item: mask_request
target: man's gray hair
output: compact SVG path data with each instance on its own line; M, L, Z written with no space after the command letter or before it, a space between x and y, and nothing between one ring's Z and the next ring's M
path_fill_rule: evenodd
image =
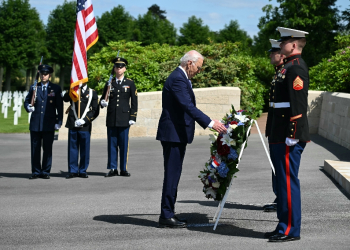
M186 65L188 61L193 61L195 63L200 57L203 61L204 59L204 58L200 53L195 50L192 50L188 52L180 59L180 64L181 66L185 66Z

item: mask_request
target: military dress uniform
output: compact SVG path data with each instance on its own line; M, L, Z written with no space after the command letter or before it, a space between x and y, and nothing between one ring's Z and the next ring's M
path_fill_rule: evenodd
M67 91L62 99L66 102L72 103L68 110L68 115L65 127L69 129L68 148L68 171L69 173L66 177L67 179L77 177L87 178L88 176L86 172L89 165L90 153L90 142L92 126L92 121L96 119L99 115L99 111L98 96L95 90L88 88L86 84L85 86L78 91L82 90L80 97L80 106L81 118L84 122L84 124L80 126L77 126L76 122L79 118L78 119L78 102L74 103L69 95ZM79 152L80 150L80 162L78 165Z
M31 161L32 175L31 180L40 177L47 179L49 179L52 163L52 147L54 139L55 124L62 125L63 115L63 109L62 92L60 86L52 83L49 80L46 85L39 83L36 89L36 99L34 105L35 110L31 114L30 124L29 128L30 132L31 148ZM33 93L34 86L32 84L24 102L24 106L27 112L30 112L29 107ZM42 73L52 73L53 71L52 67L45 65L39 65L38 70ZM41 146L43 149L42 163L41 161Z
M272 107L272 116L271 129L267 132L269 135L269 142L271 150L271 159L276 171L276 187L278 200L277 205L277 215L279 222L275 230L278 235L271 236L269 241L281 241L295 239L300 239L301 215L301 208L300 185L298 177L299 167L302 153L306 145L306 142L310 141L309 130L307 115L309 78L308 68L300 54L294 54L284 59L284 67L280 68L274 78L272 92L270 100ZM293 146L287 146L287 138L300 140ZM281 33L282 37L279 41L287 40L291 38L290 34L285 36ZM295 32L294 38L299 34ZM284 239L281 235L287 236Z
M280 69L284 67L283 62L274 66L275 72L275 73L272 79L272 80L269 92L269 104L268 113L265 132L265 136L267 137L270 135L271 131L271 126L273 114L273 102L271 102L271 96L273 96L273 92L275 83L275 76L276 78L278 74L280 70ZM277 207L277 198L276 181L276 177L272 170L272 188L275 195L275 199L272 204L268 204L263 207L265 212L272 212L276 211ZM279 43L278 41L273 39L269 39L269 40L271 44L271 49L268 50L269 53L280 51ZM271 146L270 149L270 159L271 157Z
M106 120L108 144L108 158L107 169L111 170L117 174L118 161L118 149L119 147L120 161L120 171L121 175L127 176L131 175L127 171L127 165L129 149L129 132L130 126L129 121L136 121L138 105L137 96L137 90L134 81L128 79L124 78L120 80L113 78L111 86L107 111ZM106 83L102 97L106 95L108 87Z

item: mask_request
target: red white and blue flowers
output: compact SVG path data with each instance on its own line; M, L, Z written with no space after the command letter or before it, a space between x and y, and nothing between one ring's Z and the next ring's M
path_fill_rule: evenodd
M233 105L229 115L227 113L221 121L227 129L227 134L219 134L213 130L214 134L210 135L211 144L210 149L211 155L209 160L205 164L205 169L201 171L199 177L204 185L203 191L208 199L211 198L218 201L222 200L231 181L235 173L239 171L237 167L239 155L242 149L242 145L247 138L247 131L251 124L252 119L248 112L244 110L235 111Z

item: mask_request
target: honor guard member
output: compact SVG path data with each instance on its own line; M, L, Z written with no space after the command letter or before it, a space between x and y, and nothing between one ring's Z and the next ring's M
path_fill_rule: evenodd
M270 135L272 118L273 116L273 101L271 101L271 96L272 98L274 91L273 93L275 82L276 82L275 77L277 77L281 70L284 66L283 64L283 60L285 57L282 53L281 55L281 50L279 46L280 44L281 43L276 40L272 39L269 39L269 40L271 44L271 49L268 50L271 64L274 65L275 70L275 74L273 77L270 88L269 95L269 104L267 121L266 125L265 136L267 137ZM272 183L273 191L275 195L275 199L273 203L263 206L265 212L275 212L277 209L277 198L276 183L275 179L276 177L274 173L272 171ZM270 154L271 152L271 147L270 149Z
M275 77L275 83L271 100L273 104L271 129L269 133L269 142L271 150L271 159L276 171L276 187L278 200L277 205L277 215L279 222L276 228L273 232L266 233L264 237L268 237L270 242L282 242L296 240L300 240L301 214L301 206L300 185L298 177L299 167L302 153L308 141L310 141L308 120L307 117L308 95L309 79L308 67L301 57L301 53L306 43L305 35L307 32L280 27L276 28L281 34L280 45L282 54L286 56L284 60L284 66Z
M62 125L63 113L63 103L61 94L62 92L60 86L52 83L49 80L54 69L48 65L40 65L38 68L40 75L41 82L36 86L36 98L34 106L30 105L33 92L34 85L32 85L25 99L24 106L27 112L31 112L30 126L31 156L32 176L28 179L38 179L36 178L50 179L49 173L50 174L52 163L52 147L54 139L54 131L59 129ZM43 157L41 163L41 146L43 149Z
M108 160L107 167L110 171L105 176L109 177L118 175L117 166L118 168L118 149L119 147L120 167L120 175L128 177L131 175L127 170L127 166L129 147L129 133L130 125L135 124L136 120L138 103L137 98L137 90L133 81L124 77L124 73L128 64L127 60L118 56L117 58L113 60L114 66L114 72L117 76L112 79L109 92L108 89L108 83L105 85L102 97L100 103L102 108L107 107L106 124L107 128L108 148ZM109 98L108 102L105 100Z
M77 91L81 91L80 98L80 106L81 118L79 118L78 107L78 102L74 102L67 91L62 99L66 102L70 102L71 104L66 113L68 112L68 118L67 116L66 126L69 130L68 145L68 172L67 179L78 177L85 178L89 178L86 172L89 165L90 153L90 140L91 136L92 122L99 114L98 94L93 89L89 88L86 83ZM80 150L80 164L78 160L79 154Z

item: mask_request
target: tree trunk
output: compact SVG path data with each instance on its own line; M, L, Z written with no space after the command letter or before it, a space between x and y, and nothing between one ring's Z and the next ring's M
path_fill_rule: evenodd
M30 85L30 81L31 69L27 69L26 72L26 90L29 91Z
M11 91L11 69L12 68L8 67L6 69L6 89L7 91Z
M2 91L2 87L3 85L2 86L3 78L3 73L4 69L1 65L0 67L0 91Z
M56 79L56 64L52 64L53 72L51 76L51 80L50 81L54 83L55 83Z
M64 66L60 65L60 85L63 91L64 87L64 80L65 80L64 78L65 74L66 66Z

